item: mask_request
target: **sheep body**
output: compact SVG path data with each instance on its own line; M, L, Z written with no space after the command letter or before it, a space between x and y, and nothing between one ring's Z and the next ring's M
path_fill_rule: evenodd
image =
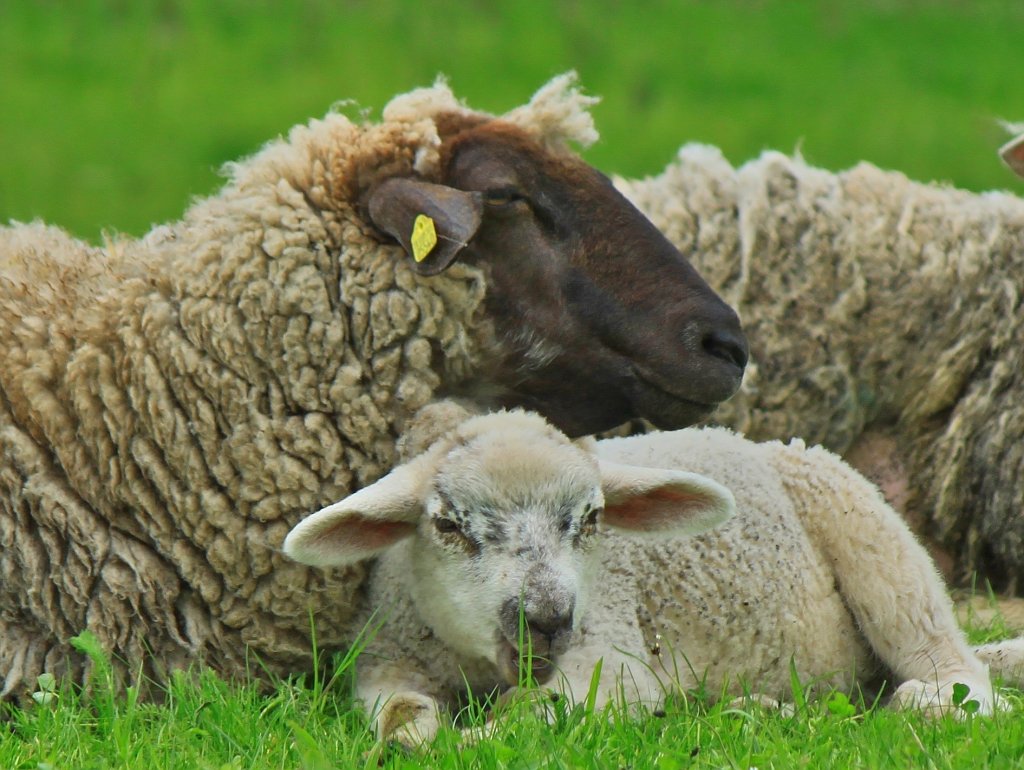
M643 529L642 519L672 491L627 503L624 514L607 486L607 474L691 473L733 493L736 514L715 529L688 536L601 531L597 547L532 543L541 525L535 522L507 544L512 556L490 555L506 546L490 534L481 536L469 567L435 543L434 518L453 509L468 511L462 530L468 541L493 530L480 522L532 516L537 508L556 518L573 508L568 490L579 489L589 453L554 436L539 419L523 428L523 415L502 413L466 421L426 453L378 483L396 497L387 505L371 502L372 491L332 506L302 522L286 540L286 551L303 561L343 563L348 517L411 521L409 530L374 541L378 550L397 542L375 566L362 619L383 620L358 668L358 691L376 716L378 732L414 744L436 731L440 706L452 702L466 682L483 691L516 683L492 637L503 621L494 617L495 593L520 591L529 628L534 587L527 569L519 586L513 564L540 550L558 578L548 578L542 593L557 595L563 582L576 586L572 638L560 649L550 642L558 672L552 681L580 699L587 695L595 665L603 660L599 704L624 693L627 701L657 705L667 688L685 691L700 687L711 695L753 693L779 702L791 696L793 670L811 692L873 685L883 678L899 683L895 703L930 710L951 709L953 683L965 683L986 713L995 705L987 667L966 643L936 569L905 524L868 481L827 450L777 442L757 444L718 427L603 440L593 446L591 485L605 484L606 519L620 529ZM985 659L1020 682L1020 641L984 648ZM698 487L667 505L678 516L705 492ZM451 509L434 503L430 490L444 490ZM574 557L586 563L567 568Z
M801 159L772 152L734 169L714 147L688 144L661 176L617 183L681 249L740 314L751 342L751 364L742 390L713 417L755 439L802 437L844 455L877 482L922 536L943 550L949 577L965 585L976 570L1000 588L1019 589L1024 572L1024 451L1024 368L1020 365L1024 334L1019 276L1024 274L1024 199L1005 193L974 194L939 185L917 183L865 163L838 174L811 167Z
M738 383L746 353L735 317L659 233L596 172L569 151L566 143L596 138L586 98L568 75L554 79L527 104L498 119L464 108L443 83L394 98L377 123L358 124L332 112L230 167L230 180L219 193L193 204L181 221L155 228L141 240L114 239L97 249L37 223L0 229L0 696L22 696L40 673L83 675L88 662L67 644L81 631L92 631L122 674L162 679L167 671L202 661L227 676L306 672L314 659L311 622L323 647L336 650L351 642L347 623L365 571L361 564L324 574L281 559L280 543L300 514L376 480L395 462L395 442L407 417L442 391L486 401L528 384L530 404L556 414L562 350L588 351L602 343L592 329L574 326L568 304L541 298L540 320L556 319L550 340L529 325L532 292L498 276L488 263L513 254L518 271L575 269L575 289L588 289L587 270L573 267L580 255L608 264L555 205L567 196L587 196L630 220L648 248L651 278L666 286L659 259L701 298L676 314L681 324L701 314L709 334L729 330L731 360L697 361L697 369L720 372L704 401L727 397ZM433 200L440 243L421 265L386 237L371 208L397 228L410 207L398 194ZM545 185L549 217L572 250L540 231L531 210L513 206L489 216L487 169L526 196L518 171ZM608 383L589 377L593 419L611 419L628 401ZM441 217L452 212L477 230L472 244L446 237ZM680 420L694 411L684 392L670 399L660 387L656 403ZM512 340L516 331L552 352L541 360ZM515 324L501 323L500 301L513 306ZM451 182L475 173L474 187L456 189ZM593 210L574 199L570 213ZM569 342L556 338L561 328L571 329ZM628 358L609 349L627 372ZM526 238L499 237L519 228Z
M0 229L1 273L0 525L3 529L0 664L4 694L17 694L44 671L80 676L86 661L69 654L68 639L88 629L117 660L156 678L199 659L229 676L267 667L277 675L307 669L311 652L309 605L325 608L316 618L321 638L334 646L364 574L359 566L327 576L295 568L276 553L295 513L379 477L393 463L394 437L408 411L424 404L446 376L454 380L475 366L479 346L491 342L478 310L485 290L479 270L459 265L425 285L370 237L345 194L336 199L330 185L351 179L358 164L412 163L415 153L431 147L430 120L391 121L364 131L341 115L329 115L236 167L232 184L218 196L196 203L180 223L156 229L144 239L91 248L41 224Z

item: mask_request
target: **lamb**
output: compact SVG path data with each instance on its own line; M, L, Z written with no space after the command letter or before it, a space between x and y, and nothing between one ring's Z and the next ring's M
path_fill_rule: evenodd
M85 676L87 663L68 649L69 637L91 630L127 677L162 679L168 671L201 661L227 677L308 671L313 661L309 609L324 648L340 648L365 568L318 572L282 559L279 544L302 514L376 480L395 463L395 441L409 415L435 397L456 394L482 405L528 405L572 433L586 433L642 416L667 425L691 424L738 388L747 348L734 312L718 298L672 246L599 174L568 149L596 138L587 98L569 74L554 79L527 104L498 119L463 107L444 83L396 97L376 123L356 124L338 112L308 124L230 168L230 179L220 192L194 204L181 221L156 228L141 240L117 239L95 248L38 222L0 230L0 693L22 698L41 672ZM416 220L426 241L411 242Z
M596 665L601 662L596 705L621 697L626 704L656 707L667 690L687 691L700 685L709 695L750 693L767 702L779 702L791 693L791 664L810 691L866 687L882 676L897 683L892 704L937 713L954 710L954 684L964 683L984 714L998 706L984 660L1018 683L1024 683L1024 639L970 649L956 623L952 605L927 554L874 486L833 454L798 442L757 444L720 427L573 442L535 414L517 411L474 416L435 403L411 425L407 448L419 453L384 478L303 520L285 539L284 552L303 563L326 568L377 556L359 621L371 628L369 644L357 661L356 693L371 713L377 735L413 746L430 739L439 727L441 712L466 687L486 693L534 678L580 701L588 696ZM433 444L416 433L441 433Z
M837 175L808 165L800 158L769 152L735 170L714 147L688 145L660 176L637 181L619 180L619 187L654 221L738 311L751 342L752 360L742 391L712 418L755 439L802 437L837 452L881 485L888 499L936 549L935 554L951 582L970 586L974 572L1010 594L1024 589L1024 420L1024 314L1020 278L1024 273L1024 200L1009 193L974 194L939 185L917 183L865 163Z

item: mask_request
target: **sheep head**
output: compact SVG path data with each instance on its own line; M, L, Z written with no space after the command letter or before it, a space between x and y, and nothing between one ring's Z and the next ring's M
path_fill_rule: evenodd
M451 112L435 118L442 139L439 183L413 178L389 178L371 188L366 208L373 223L407 249L419 274L434 275L457 259L482 267L488 276L487 310L499 338L499 363L486 373L486 381L466 383L464 394L491 406L535 408L572 436L597 432L643 416L661 427L685 427L703 418L738 389L747 359L747 344L736 315L713 291L672 244L598 172L569 151L549 147L509 121ZM437 245L425 257L414 249L410 238L422 213L436 226Z
M287 537L283 550L295 560L319 566L341 566L387 551L398 560L404 586L421 618L451 649L468 660L490 660L505 683L515 686L527 673L541 681L549 676L584 614L605 526L633 533L696 534L719 524L734 511L732 494L708 478L679 471L633 467L600 461L536 415L522 412L502 412L469 419L433 445L429 450L372 485L306 518ZM524 657L532 662L528 672L519 668Z

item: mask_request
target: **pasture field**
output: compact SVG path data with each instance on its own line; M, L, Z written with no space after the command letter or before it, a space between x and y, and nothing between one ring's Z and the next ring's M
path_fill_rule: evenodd
M281 682L269 695L245 685L228 685L207 672L193 678L178 677L165 688L163 704L140 703L133 692L114 697L100 683L87 702L66 687L57 688L50 704L10 711L0 739L0 766L8 770L58 770L86 768L240 770L363 768L440 768L444 770L575 768L676 770L680 768L790 769L795 768L919 768L923 770L1017 768L1024 745L1024 699L1018 691L1006 694L1012 710L985 719L972 715L968 700L957 718L927 719L919 715L899 713L839 695L805 703L800 683L794 683L795 714L786 716L753 704L712 703L704 694L670 700L663 712L632 719L614 707L599 716L578 707L553 706L550 724L520 702L503 713L484 739L466 746L455 729L445 728L427 751L412 754L374 741L364 717L354 708L348 693L352 659L337 657L332 679ZM470 725L483 725L480 704L471 704L463 715ZM979 641L1005 631L999 627L973 634ZM96 656L97 671L103 671L103 658Z
M1016 0L623 0L435 0L49 0L2 0L0 15L0 220L43 218L96 241L103 229L139 234L155 223L177 218L192 196L209 193L220 183L217 169L344 99L376 112L392 96L447 74L457 93L475 107L500 112L520 103L553 74L575 67L586 89L605 98L594 112L603 138L586 157L605 171L635 176L659 172L686 140L714 143L737 165L766 149L801 150L811 162L836 171L864 159L923 180L940 179L975 190L1024 187L999 164L994 151L1005 138L997 119L1024 121L1024 89L1020 88L1024 4Z
M862 160L971 189L1024 189L999 163L994 152L1006 137L997 120L1023 120L1024 4L1018 0L650 0L634 3L617 0L436 0L0 0L0 221L42 218L96 242L105 230L141 234L153 223L177 218L192 197L216 190L220 167L347 98L374 114L391 96L445 75L473 107L499 112L521 103L552 74L577 68L586 89L605 98L594 111L603 140L585 155L602 170L634 176L658 173L687 140L718 144L737 165L768 148L802 152L811 163L838 170ZM1024 703L1018 693L1007 697L1016 710L988 719L936 720L853 706L842 697L800 704L793 716L714 703L700 696L672 701L662 716L597 718L557 706L551 726L524 710L506 714L489 740L461 747L456 732L444 732L429 753L410 755L375 744L349 697L346 659L333 679L281 682L270 694L204 674L171 682L161 703L140 702L132 692L114 697L99 683L88 700L61 685L39 696L50 703L5 711L0 732L0 769L25 770L88 768L489 768L999 768L1017 767L1024 747Z

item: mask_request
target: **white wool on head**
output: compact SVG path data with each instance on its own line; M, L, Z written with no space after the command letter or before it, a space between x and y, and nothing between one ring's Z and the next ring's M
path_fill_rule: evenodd
M1024 133L1024 122L999 121L1001 127L1009 134L1016 136Z
M382 116L385 123L403 123L416 124L421 136L421 143L415 154L414 168L419 174L429 175L437 169L439 158L437 149L441 143L434 124L435 116L443 112L472 112L462 102L457 99L443 76L439 76L432 86L417 89L395 97L383 109Z
M500 118L524 130L551 149L562 149L569 143L575 143L582 147L592 145L599 137L589 109L601 100L596 97L584 95L578 86L578 75L573 70L554 77L534 94L529 103L514 109ZM455 97L445 79L440 76L432 86L418 89L395 97L387 104L382 113L385 123L402 122L413 124L434 119L439 113L454 112L492 117L489 113L471 109ZM417 171L423 173L432 168L436 162L435 148L441 143L435 131L429 142L423 146L417 154L415 165Z
M444 77L438 77L432 86L415 89L407 93L399 95L390 100L382 112L383 122L414 122L426 118L432 118L441 112L471 112L466 106L456 98Z
M578 75L574 70L555 77L537 91L528 104L517 108L506 114L503 119L525 130L550 147L560 148L571 141L587 148L600 138L589 110L601 100L596 97L584 95L577 85Z

